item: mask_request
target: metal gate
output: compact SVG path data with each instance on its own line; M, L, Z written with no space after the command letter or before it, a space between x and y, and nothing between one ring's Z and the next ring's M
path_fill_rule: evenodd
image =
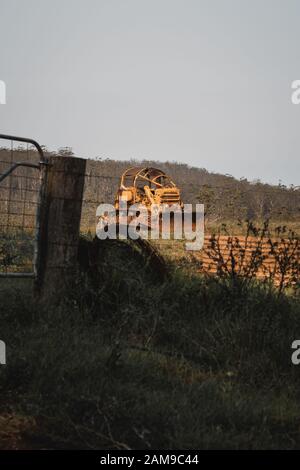
M29 277L34 278L38 275L39 267L40 221L40 217L47 160L41 147L35 140L8 135L0 134L0 277Z

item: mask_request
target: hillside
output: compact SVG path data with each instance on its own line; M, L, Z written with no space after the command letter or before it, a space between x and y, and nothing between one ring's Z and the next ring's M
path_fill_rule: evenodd
M208 172L206 169L193 167L175 162L167 162L163 163L149 160L139 162L134 160L121 162L108 159L98 161L88 160L87 173L89 177L86 192L91 199L97 194L105 200L111 202L118 183L118 178L126 168L137 165L158 167L171 176L182 191L182 198L185 203L205 203L206 213L211 222L219 222L241 219L265 220L267 218L282 222L297 222L300 214L300 189L292 187L288 188L281 185L275 186L258 182L250 182L246 179L238 180L231 176ZM105 182L103 193L97 185L97 179L94 175L108 176ZM113 177L112 181L108 177Z
M87 225L93 224L96 206L102 202L113 202L115 193L118 187L120 176L125 169L133 165L152 166L160 168L170 175L181 189L183 201L187 203L205 203L206 218L212 223L233 222L246 219L263 220L269 218L278 223L294 224L298 223L300 212L300 189L293 187L288 188L282 185L275 186L259 182L250 182L246 179L238 180L232 176L212 173L202 168L193 167L175 162L137 161L116 161L109 159L101 159L93 160L89 159L87 162L83 212L83 218L88 221ZM27 191L26 199L29 203L37 183L32 176L37 176L35 170L20 168L15 172L10 185L10 190L15 194L19 191ZM36 160L36 154L32 151L28 152L21 149L16 149L13 156L14 161L28 161ZM10 149L1 148L0 153L0 172L9 167L12 157ZM57 154L69 154L66 149ZM47 156L56 154L45 151ZM6 196L2 195L1 202ZM3 201L1 207L3 212ZM22 177L26 176L26 181Z

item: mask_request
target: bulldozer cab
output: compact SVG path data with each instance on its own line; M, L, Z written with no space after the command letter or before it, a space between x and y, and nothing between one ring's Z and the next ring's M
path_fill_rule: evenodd
M137 167L133 167L126 170L121 177L120 186L115 199L115 205L116 209L119 209L119 203L120 199L127 201L128 206L129 205L140 203L150 208L152 204L168 204L166 205L178 204L182 206L180 191L176 186L172 179L161 170L150 167L143 168Z

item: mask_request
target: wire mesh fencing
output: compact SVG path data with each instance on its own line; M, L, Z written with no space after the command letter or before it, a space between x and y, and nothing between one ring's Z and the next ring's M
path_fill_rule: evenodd
M0 276L27 276L34 276L35 266L37 227L37 215L39 210L40 178L39 167L41 156L33 144L26 142L18 142L12 139L10 140L0 137L0 178L4 178L0 183ZM5 177L5 174L15 167L15 169ZM22 163L19 167L15 165Z
M81 228L80 226L81 233L95 235L97 222L96 211L100 203L110 204L114 204L114 197L118 187L120 178L118 176L102 175L98 174L94 171L88 169L85 178L85 183L82 207Z

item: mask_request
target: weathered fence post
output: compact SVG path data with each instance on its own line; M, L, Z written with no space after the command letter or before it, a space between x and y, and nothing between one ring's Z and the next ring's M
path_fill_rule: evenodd
M43 298L52 298L65 290L76 272L82 202L85 174L86 160L80 158L59 156L50 158L43 192L40 219L39 257L36 290Z

